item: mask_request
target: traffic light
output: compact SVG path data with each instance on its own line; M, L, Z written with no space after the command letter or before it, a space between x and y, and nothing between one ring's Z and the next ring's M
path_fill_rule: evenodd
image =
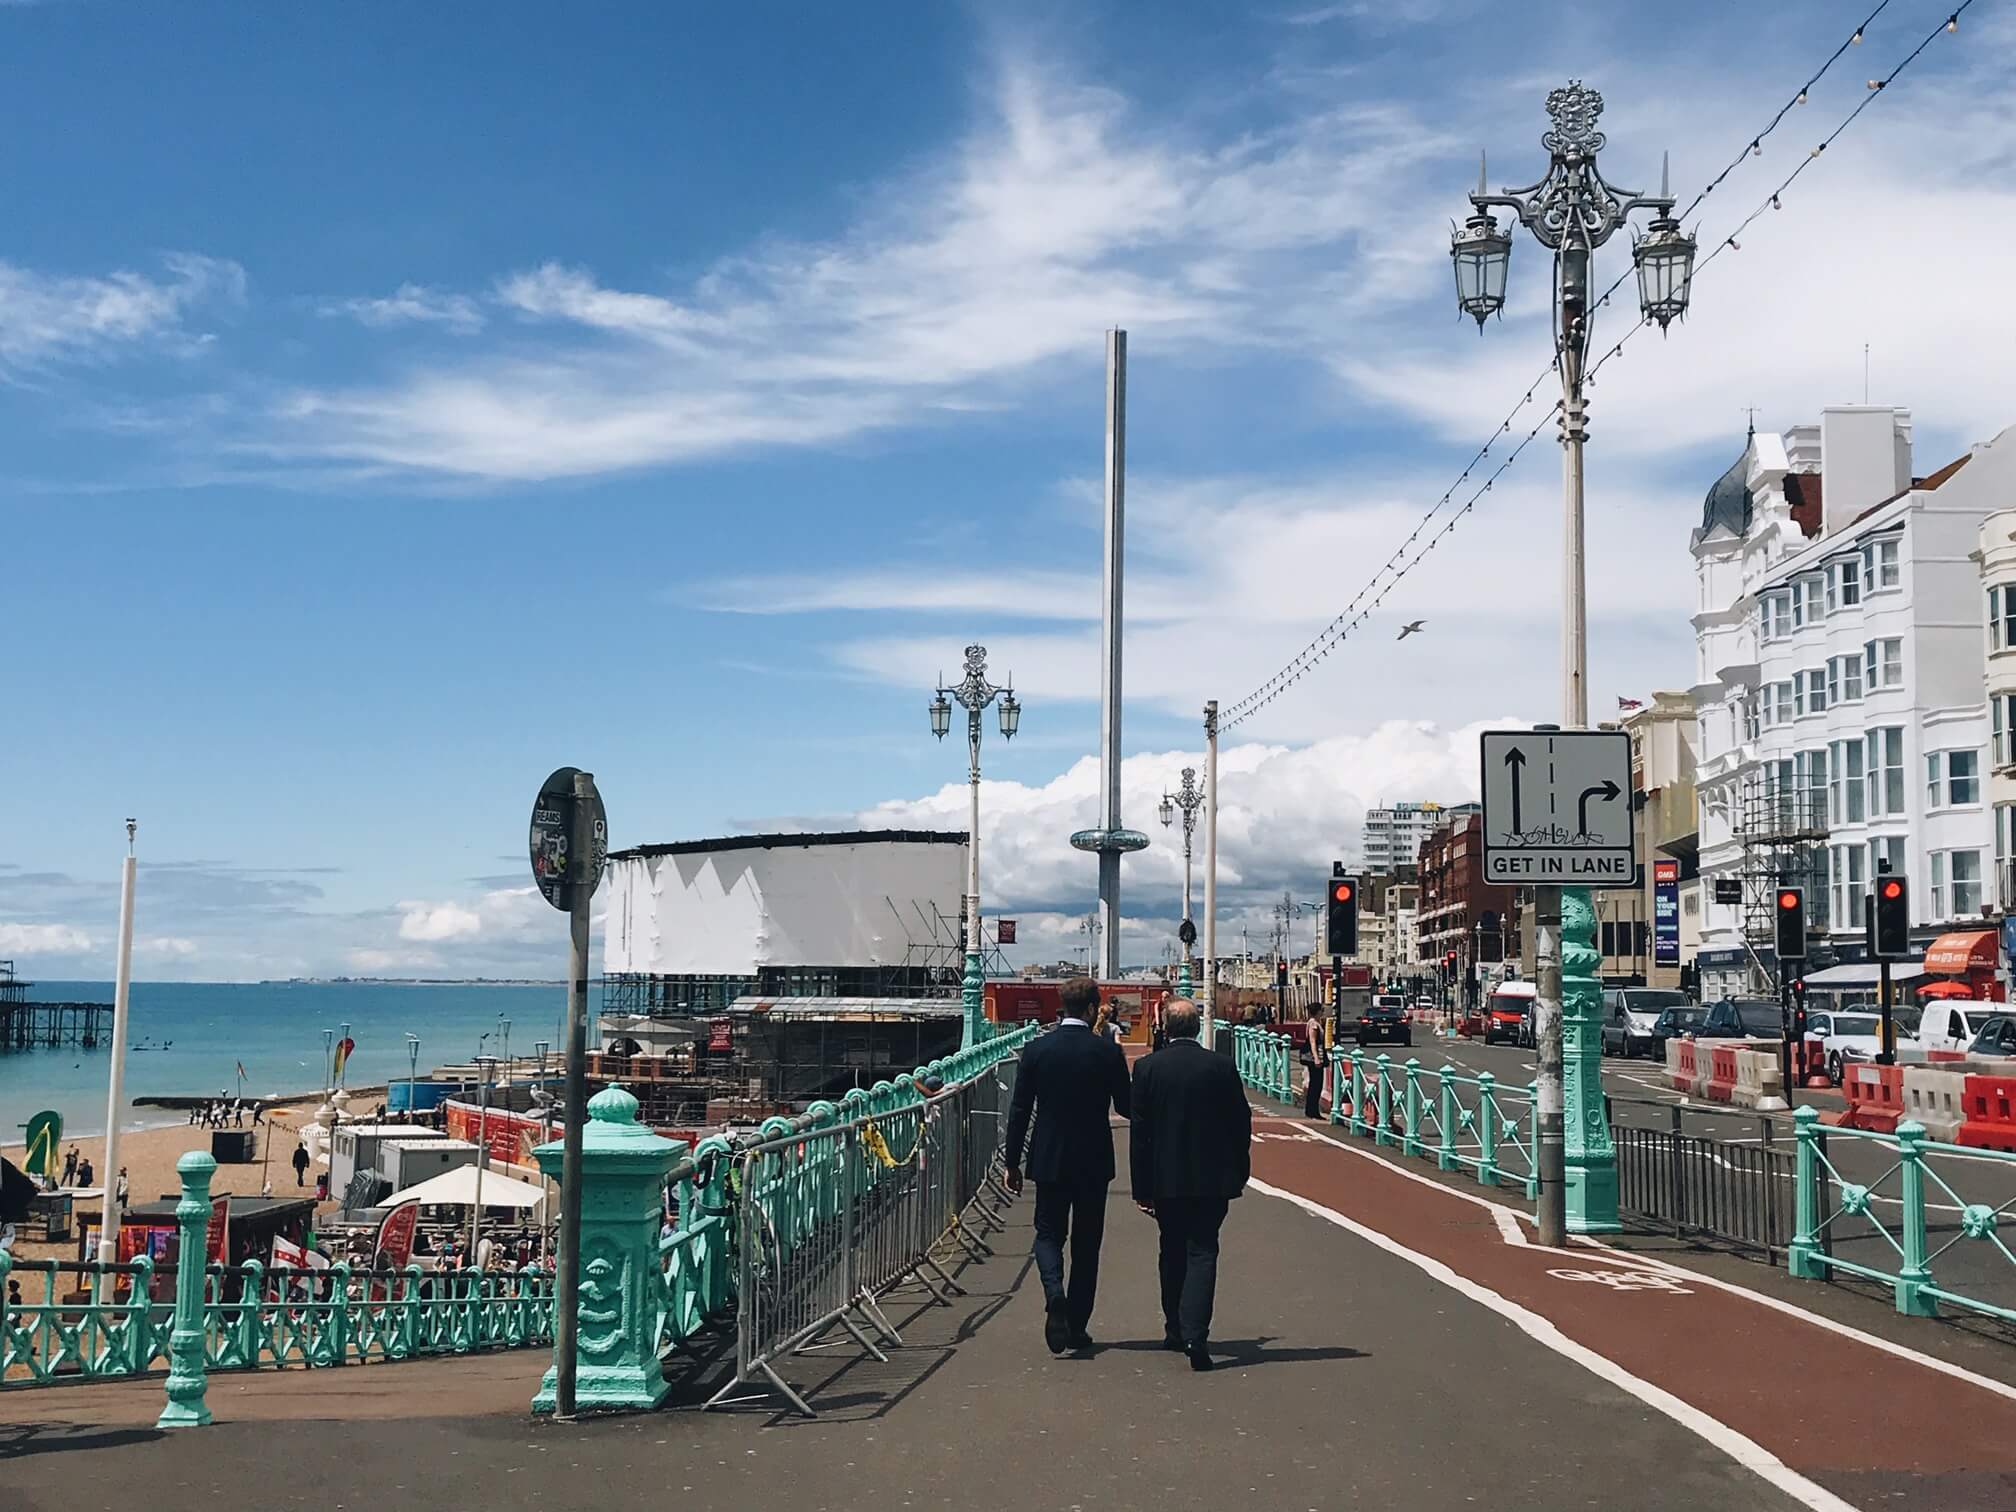
M1897 959L1909 955L1909 893L1907 879L1893 874L1878 874L1875 887L1873 939L1873 952L1879 958Z
M1803 961L1807 955L1807 926L1803 887L1782 885L1775 890L1775 942L1777 959L1782 962Z
M1288 981L1288 966L1285 960L1277 961L1276 974L1276 986L1285 988Z
M1357 878L1344 875L1341 864L1334 866L1327 897L1326 936L1327 952L1333 956L1354 956L1358 949L1359 886Z

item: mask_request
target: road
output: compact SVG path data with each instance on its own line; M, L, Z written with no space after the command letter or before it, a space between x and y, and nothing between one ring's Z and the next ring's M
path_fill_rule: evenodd
M1927 1238L1935 1275L1944 1287L2016 1312L2016 1265L1990 1241L1963 1236L1962 1212L1970 1204L1997 1210L2004 1228L2016 1228L2016 1162L1985 1154L1934 1154L1927 1158ZM1795 1146L1789 1112L1767 1115L1694 1101L1673 1090L1659 1062L1605 1058L1600 1064L1605 1092L1610 1098L1614 1126L1674 1131L1742 1148L1769 1147L1786 1153L1771 1202L1770 1227L1781 1243L1791 1235L1794 1206L1790 1155ZM1828 1226L1835 1255L1894 1274L1899 1256L1893 1241L1902 1207L1896 1156L1885 1144L1830 1131L1825 1151L1843 1180L1868 1188L1867 1216L1838 1215ZM1470 1075L1489 1070L1501 1083L1524 1087L1534 1076L1533 1051L1508 1045L1441 1039L1419 1026L1413 1047L1379 1047L1401 1064L1412 1055L1428 1073L1450 1065ZM1695 1158L1719 1169L1694 1173L1701 1185L1719 1182L1730 1203L1749 1200L1761 1211L1760 1180L1740 1181L1739 1171L1751 1163L1743 1154L1700 1151ZM1796 1102L1830 1112L1846 1105L1838 1092L1795 1089ZM1761 1236L1761 1218L1751 1220Z

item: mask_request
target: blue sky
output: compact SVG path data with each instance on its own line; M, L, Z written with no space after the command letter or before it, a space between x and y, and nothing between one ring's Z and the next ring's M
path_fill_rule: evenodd
M1573 74L1605 91L1612 180L1652 188L1664 148L1689 197L1860 17L1834 3L1707 11L1655 36L1629 7L1396 0L1377 5L990 7L143 6L56 0L0 6L0 81L13 105L0 253L0 441L9 459L5 777L20 797L0 855L0 944L41 975L97 974L109 959L122 817L143 819L142 973L221 978L357 970L529 970L552 954L552 925L521 892L523 819L537 780L563 761L598 771L619 845L792 820L962 823L958 755L925 733L930 680L980 638L1025 695L1022 737L987 754L1003 849L992 895L1063 933L1093 884L1062 837L1091 816L1102 329L1131 330L1129 817L1196 752L1202 699L1236 700L1339 608L1546 364L1544 265L1530 241L1515 251L1513 306L1482 338L1452 308L1445 237L1487 142L1496 183L1538 177L1545 90ZM2008 6L1979 4L1696 289L1697 314L1665 341L1640 337L1596 389L1591 450L1592 682L1596 703L1692 680L1687 525L1758 404L1760 425L1792 425L1859 394L1867 340L1878 399L1914 409L1922 472L2004 424L2010 311L1970 292L2006 283L2012 129L1997 95L2016 47ZM1381 609L1434 621L1403 656L1376 632L1239 732L1249 778L1230 856L1237 910L1338 852L1368 801L1463 796L1475 721L1551 713L1557 454L1544 435L1475 517ZM1748 209L1939 17L1898 0L1778 136L1703 209L1704 244ZM1181 863L1161 848L1133 861L1145 954L1167 924Z

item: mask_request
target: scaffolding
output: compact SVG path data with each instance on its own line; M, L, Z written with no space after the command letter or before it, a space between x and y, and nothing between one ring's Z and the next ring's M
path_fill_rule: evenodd
M1760 994L1778 995L1781 983L1775 949L1777 894L1781 886L1797 886L1804 890L1809 937L1819 951L1825 951L1824 938L1829 929L1851 927L1849 922L1829 919L1828 823L1829 819L1826 769L1787 759L1766 762L1740 780L1734 836L1742 850L1741 870L1743 932L1753 988Z
M850 998L956 1000L963 982L965 955L965 914L948 915L933 903L928 910L913 900L909 917L885 894L884 901L904 933L905 945L902 961L867 965L760 965L747 974L672 974L610 973L602 980L601 1011L658 1018L681 1018L720 1015L740 998ZM1009 975L1008 963L982 917L982 972L989 977Z

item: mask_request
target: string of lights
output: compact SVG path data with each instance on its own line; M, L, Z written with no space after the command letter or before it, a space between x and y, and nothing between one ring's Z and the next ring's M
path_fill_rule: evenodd
M1225 712L1220 729L1231 729L1274 701L1366 621L1394 587L1428 555L1481 500L1561 409L1558 399L1477 488L1410 558L1407 553L1452 502L1556 368L1548 365L1448 488L1339 614L1279 670ZM1868 80L1868 94L1725 239L1721 239L1693 271L1694 279L1724 251L1741 250L1737 237L1767 210L1782 208L1782 195L1901 73L1915 61L1942 32L1952 33L1975 0L1964 0L1883 78ZM1882 0L1771 118L1694 197L1675 219L1691 215L1745 160L1761 157L1764 143L1851 47L1863 43L1866 31L1893 1ZM1587 383L1648 323L1643 316L1591 366ZM1597 307L1607 306L1613 294L1632 276L1629 267L1596 300Z

